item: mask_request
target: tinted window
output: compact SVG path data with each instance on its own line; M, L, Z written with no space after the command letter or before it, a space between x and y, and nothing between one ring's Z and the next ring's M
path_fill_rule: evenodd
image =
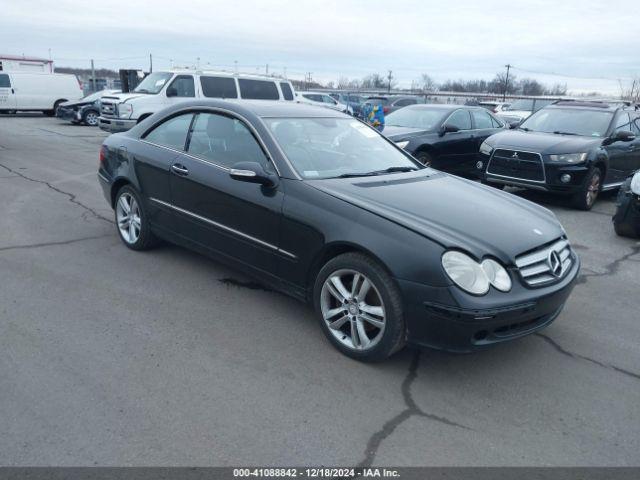
M410 107L408 108L403 108L393 112L387 116L385 122L386 126L394 126L414 128L419 128L427 130L435 130L440 124L447 112L441 109L434 108Z
M219 114L199 113L195 121L188 149L188 153L202 157L218 165L230 168L237 163L245 161L256 162L266 165L267 159L255 138L244 123L237 119Z
M287 100L293 100L294 98L293 92L290 85L289 84L285 82L281 82L280 85L284 99Z
M10 80L8 75L6 74L0 74L0 88L10 88L11 86Z
M568 107L568 108L549 107L538 111L524 121L519 128L548 133L560 132L565 133L570 133L578 135L600 137L604 135L612 119L612 113L607 111L601 111L580 109ZM628 125L628 117L626 122Z
M194 81L193 76L189 75L180 75L173 81L167 89L167 94L170 89L175 90L177 97L195 97L195 92Z
M181 150L183 150L185 145L187 134L193 116L192 112L174 117L162 123L156 127L143 138L147 141L156 144L167 146Z
M616 119L614 130L616 131L631 131L632 127L631 126L629 114L625 112L621 112Z
M326 103L330 105L336 105L336 101L329 96L327 95L323 95L322 98L325 104Z
M204 97L227 98L237 98L237 90L234 78L222 77L201 76L200 80Z
M302 96L307 99L310 100L318 102L323 102L322 96L318 94L303 94Z
M640 136L640 116L637 116L632 122L631 127L632 125L632 130L631 130L636 136Z
M368 99L365 103L373 105L381 105L385 106L389 104L389 100L385 98L370 98L372 99Z
M239 79L239 82L241 97L245 99L254 99L277 100L279 99L279 94L275 82L257 80L243 79Z
M492 116L491 115L491 120L494 128L502 128L504 127L504 123L500 121L496 118Z
M395 106L405 106L418 103L417 102L417 100L413 99L402 99L395 102Z
M468 111L464 110L458 110L452 114L446 122L447 125L455 126L460 130L471 130L471 119Z
M475 129L489 129L494 128L491 117L486 111L476 110L472 110L471 113L475 122Z

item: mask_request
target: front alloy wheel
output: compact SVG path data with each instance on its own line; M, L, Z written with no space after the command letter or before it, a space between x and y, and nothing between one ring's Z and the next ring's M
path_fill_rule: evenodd
M144 250L152 247L158 242L146 220L146 213L137 191L130 185L125 185L117 192L115 203L115 219L119 235L125 245L134 250Z
M98 115L95 111L90 111L84 115L84 123L89 126L97 126L98 124Z

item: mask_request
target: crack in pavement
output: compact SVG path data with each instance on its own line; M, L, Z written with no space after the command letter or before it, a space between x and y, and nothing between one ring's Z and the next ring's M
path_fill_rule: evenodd
M425 412L416 404L412 396L411 387L417 376L421 352L417 349L410 364L408 373L402 383L401 389L406 408L401 412L393 417L384 424L380 430L375 432L369 439L365 451L365 457L357 466L360 468L371 466L383 441L391 435L398 426L413 416L425 418L450 426L456 427L467 430L473 430L472 428L455 422L441 416Z
M105 235L100 235L84 237L80 238L61 241L56 241L40 243L33 244L19 245L14 245L10 246L0 247L0 252L11 250L29 249L36 248L51 246L66 245L85 241L104 238L113 236L111 234L103 234Z
M90 207L77 200L76 195L62 190L48 182L43 180L39 180L25 175L0 163L0 167L26 180L36 183L42 184L54 191L63 195L67 196L70 202L84 209L96 218L114 225L114 221L100 214Z
M550 345L557 351L562 354L578 360L583 360L592 363L601 367L613 370L636 379L640 380L640 374L618 367L614 365L608 364L580 354L568 351L560 345L554 340L548 336L537 331L534 335L535 335L541 338Z
M616 259L608 264L604 267L604 272L599 272L580 274L575 285L586 284L589 278L594 277L610 276L615 275L618 271L621 265L624 261L628 260L633 256L640 253L640 242L634 246L631 247L631 251L624 255Z

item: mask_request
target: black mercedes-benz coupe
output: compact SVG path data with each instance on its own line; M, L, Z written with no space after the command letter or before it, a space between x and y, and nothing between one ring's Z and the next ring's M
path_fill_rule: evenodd
M549 325L560 313L573 287L580 265L560 223L550 211L510 194L425 167L372 128L347 115L312 106L264 102L202 101L181 103L153 115L129 131L107 137L101 149L98 176L108 202L114 209L118 232L124 244L135 251L150 248L159 238L183 245L230 264L273 287L313 304L326 337L343 353L361 360L382 360L409 343L465 352L520 337Z

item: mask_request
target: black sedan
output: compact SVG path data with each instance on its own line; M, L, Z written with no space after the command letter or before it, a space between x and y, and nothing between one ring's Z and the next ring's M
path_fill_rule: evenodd
M438 104L426 104L409 106L392 113L386 117L383 134L410 153L423 164L444 171L464 176L478 176L476 164L479 147L486 138L505 129L505 124L482 107Z
M318 107L267 102L236 102L204 100L178 104L155 114L127 132L108 136L101 149L98 177L107 200L114 209L117 231L125 246L135 250L149 249L159 238L186 246L240 269L268 285L314 305L322 329L333 345L345 354L361 360L383 360L408 342L456 351L469 351L523 336L550 324L558 316L574 285L581 264L553 213L515 196L422 166L374 129L344 114Z
M89 126L97 126L100 113L100 99L103 95L120 93L120 90L102 90L88 95L77 101L65 102L59 105L56 111L56 117L64 120L68 120L74 123L82 123Z

